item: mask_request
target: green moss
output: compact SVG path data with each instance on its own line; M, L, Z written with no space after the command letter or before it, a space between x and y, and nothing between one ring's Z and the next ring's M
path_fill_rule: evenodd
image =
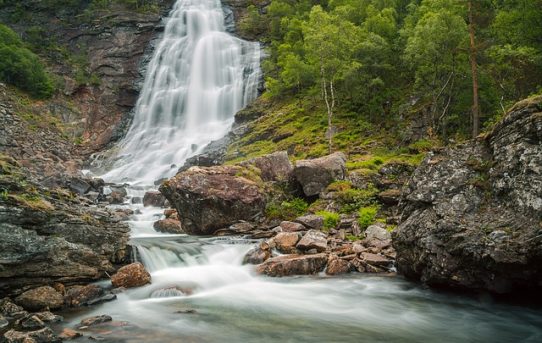
M293 198L293 199L279 203L273 202L269 203L266 207L266 217L270 219L291 220L304 214L305 214L309 206L306 201L300 198Z
M369 183L366 189L355 189L349 181L337 181L328 186L327 191L335 192L334 197L341 207L340 213L351 213L359 209L360 207L370 205L376 201L376 195L380 192L373 184Z

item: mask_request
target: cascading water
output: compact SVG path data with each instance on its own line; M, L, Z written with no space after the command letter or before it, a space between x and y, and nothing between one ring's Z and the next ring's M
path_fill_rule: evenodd
M183 163L189 157L197 153L211 141L223 137L230 127L234 114L257 96L257 89L260 76L260 53L259 44L241 40L225 32L224 15L220 0L185 0L176 2L167 20L164 35L151 60L141 95L138 101L133 122L125 138L121 143L111 171L103 176L108 181L150 184L157 179L173 175L176 170L175 166Z
M243 256L256 243L239 238L205 238L182 235L162 235L153 230L153 222L163 217L159 208L145 208L139 205L127 205L141 212L130 223L132 230L132 243L152 276L152 284L119 294L117 300L93 308L92 313L72 317L73 326L84 316L107 313L120 323L105 331L98 328L94 334L114 342L265 342L286 341L290 342L431 341L513 341L542 342L542 317L539 311L494 304L469 298L451 297L426 290L398 278L354 275L342 278L330 278L323 276L276 279L256 276L251 266L242 265ZM141 197L154 180L174 174L173 164L180 164L210 141L221 137L228 130L234 113L256 96L259 73L259 49L257 44L242 41L224 32L223 14L219 0L178 0L168 18L164 36L152 60L131 128L121 145L112 170L103 176L107 181L129 182L138 186L129 189L129 195Z

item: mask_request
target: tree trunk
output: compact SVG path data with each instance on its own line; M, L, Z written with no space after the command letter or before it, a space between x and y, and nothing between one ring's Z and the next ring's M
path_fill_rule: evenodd
M472 117L472 134L473 138L477 137L479 133L480 119L480 111L479 102L478 87L477 64L477 58L476 60L477 51L475 41L475 31L473 19L473 15L472 0L468 0L469 33L470 39L470 52L469 57L471 66L472 80L473 94Z
M331 90L333 101L332 99L332 104L330 104L329 97L327 89L327 85L326 78L324 70L323 65L321 65L321 71L322 83L323 95L326 105L327 109L328 123L329 145L329 150L331 153L332 147L332 127L331 129L333 111L332 106L333 105L334 105L333 86L332 81L331 82Z

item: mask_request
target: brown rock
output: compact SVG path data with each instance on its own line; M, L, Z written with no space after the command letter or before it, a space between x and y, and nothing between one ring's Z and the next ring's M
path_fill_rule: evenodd
M13 330L10 330L4 334L4 338L6 343L50 343L61 342L60 338L55 335L53 331L50 328L46 327L39 330L27 332L21 332Z
M320 230L323 228L324 222L323 217L316 215L310 214L312 215L306 215L295 219L295 222L302 224L308 228L311 229Z
M327 248L327 241L326 234L320 231L314 230L309 230L301 239L297 244L297 248L301 250L307 250L315 249L319 252L324 252Z
M267 244L263 243L258 246L258 247L251 250L245 255L243 262L245 264L260 264L266 261L267 260L271 257L271 253Z
M61 294L53 288L49 286L43 286L25 292L15 299L15 301L26 309L31 311L35 311L45 309L57 309L63 306L63 298Z
M104 289L97 285L92 284L85 286L76 286L68 288L64 297L64 301L66 305L72 307L76 307L86 305L91 301L103 296L105 292Z
M165 217L168 218L172 217L177 216L177 211L174 209L165 209L164 212ZM179 219L177 218L171 218L174 219Z
M150 192L146 192L143 198L143 203L144 207L152 206L155 207L163 207L166 200L166 198L158 191L148 191Z
M78 327L80 328L92 326L112 321L112 317L107 315L98 315L100 316L95 316L83 319L80 323Z
M308 229L303 225L299 223L287 221L284 221L280 223L280 228L281 226L282 231L287 232L293 232L304 231Z
M62 332L60 333L59 338L61 338L63 340L71 340L82 336L82 334L74 330L68 328L64 328Z
M331 259L328 263L326 270L326 274L331 275L335 275L344 274L350 272L351 266L351 265L348 261L338 258L334 258L336 259Z
M278 277L294 275L308 275L320 272L325 268L327 261L327 254L303 255L297 255L284 255L272 258L261 264L257 268L258 273L267 275L269 276Z
M156 231L164 233L178 234L185 233L182 229L180 221L170 218L169 218L157 221L153 224L153 227Z
M300 235L296 232L282 232L277 234L274 238L274 240L277 250L283 253L291 254L296 252L296 245L300 239Z
M118 272L111 277L111 282L115 288L121 287L128 288L138 287L142 286L151 282L151 278L150 274L146 271L144 266L138 262L123 267L118 270Z
M401 195L402 194L400 189L389 189L378 194L377 198L378 197L379 201L386 205L390 206L397 205L399 202Z
M371 253L366 252L362 252L360 258L365 262L373 266L382 266L386 267L390 265L392 261L383 256Z

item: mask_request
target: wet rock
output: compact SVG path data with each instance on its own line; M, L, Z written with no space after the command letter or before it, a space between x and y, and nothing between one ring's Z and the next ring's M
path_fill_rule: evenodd
M57 309L63 306L63 299L62 295L53 288L49 286L43 286L25 292L15 299L16 302L23 307L28 310L33 311L45 309Z
M327 241L326 234L320 231L314 230L309 230L301 239L297 244L297 248L303 251L307 250L315 249L319 252L324 252L327 248Z
M80 337L83 336L82 334L74 330L68 328L64 328L60 334L59 333L59 338L63 340L72 340Z
M153 224L153 227L156 231L164 233L178 234L185 233L182 229L180 221L174 219L168 218L165 219L157 221Z
M268 259L268 260L261 264L256 269L258 273L270 276L277 277L296 275L306 275L315 274L322 271L325 267L328 259L326 254L317 254L313 255L284 255Z
M324 222L323 217L322 217L318 215L304 215L306 216L299 217L295 219L295 222L299 223L310 229L320 230L323 228Z
M489 135L456 147L444 149L429 154L414 173L404 191L400 204L401 222L392 234L394 247L397 251L398 272L433 286L489 290L496 293L524 292L529 289L538 293L542 282L542 272L540 219L542 215L542 95L517 103Z
M134 204L141 204L143 201L144 200L140 197L134 196L136 197L132 197L131 199L131 203Z
M30 330L39 329L45 327L45 323L37 316L35 315L27 318L21 321L21 327L26 330Z
M84 328L112 321L112 317L108 315L98 315L100 316L95 316L83 319L78 326L80 328Z
M348 261L338 258L334 258L329 260L326 270L326 274L331 275L338 275L342 274L349 273L351 269L351 265Z
M346 173L346 157L341 151L333 154L316 159L310 160L301 160L296 162L293 172L296 179L301 185L306 196L312 196L317 195L322 191L330 184L334 181L339 180L344 180Z
M160 190L176 208L185 231L190 234L212 234L216 231L240 221L252 221L263 215L266 202L265 193L258 183L243 176L244 168L236 166L218 166L214 167L193 167L177 175L161 185Z
M24 309L24 308L14 303L8 298L4 298L0 300L0 314L7 317L15 318L19 318L23 317L27 315L27 313Z
M260 264L264 262L271 257L271 253L268 249L264 249L260 246L258 246L258 247L251 250L246 254L243 260L243 264L256 264L254 265Z
M12 330L10 330L4 334L4 339L6 343L54 343L61 342L60 338L55 335L53 331L49 328L46 327L39 330L27 332L23 332Z
M83 195L87 193L93 188L85 179L81 178L73 177L69 182L69 189L75 193L80 194L78 195Z
M58 315L56 315L49 311L46 311L42 312L38 312L34 314L35 316L45 323L56 323L61 322L63 321L63 317Z
M178 220L178 218L177 211L174 209L167 209L165 210L164 211L164 215L166 218L170 218Z
M127 288L139 287L151 283L151 278L150 274L146 271L144 267L141 263L137 262L123 267L118 270L119 271L110 278L114 288L122 287Z
M296 232L282 232L277 234L274 238L274 242L277 250L283 253L290 254L297 252L296 246L300 239L300 234Z
M289 159L286 151L280 151L271 154L255 158L243 163L246 164L252 164L259 168L261 172L261 177L263 181L284 181L288 180L292 172L293 167Z
M143 198L143 205L146 207L150 206L157 207L163 207L166 200L166 199L163 194L158 191L148 191L150 192L146 192Z
M91 284L86 286L76 286L68 288L64 297L64 301L66 306L73 307L77 307L82 306L89 305L89 303L94 303L93 301L100 298L105 295L105 291L101 286Z
M283 232L293 232L306 231L307 229L305 226L299 223L287 221L284 221L280 223L280 228L281 228Z

